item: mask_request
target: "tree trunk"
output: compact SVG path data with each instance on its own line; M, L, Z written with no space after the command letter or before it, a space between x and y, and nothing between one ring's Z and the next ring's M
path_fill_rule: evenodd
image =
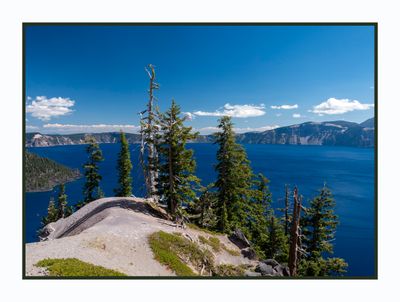
M289 228L289 217L288 213L289 203L289 194L288 185L285 185L285 236L289 235L288 234Z
M301 200L299 199L297 187L295 187L293 193L294 204L293 207L293 215L290 240L289 255L289 262L288 264L291 277L292 276L296 276L297 274L298 259L299 245L299 227L301 212Z

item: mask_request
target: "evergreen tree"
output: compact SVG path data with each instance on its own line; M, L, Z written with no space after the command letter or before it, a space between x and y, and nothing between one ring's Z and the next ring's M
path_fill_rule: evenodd
M191 215L191 220L201 227L209 229L214 229L216 225L216 217L215 213L216 195L212 190L215 184L211 183L206 187L202 187L200 190L200 195L195 201L188 204L187 212Z
M338 216L334 214L335 201L333 199L331 191L324 185L320 192L320 194L311 201L310 206L307 210L302 222L302 227L304 238L303 242L304 242L306 248L307 254L306 260L301 262L301 269L302 273L308 276L323 276L335 274L340 274L344 272L347 264L343 259L337 258L323 258L328 253L333 254L333 246L331 242L335 239L335 232L338 222Z
M55 198L51 197L49 203L47 212L47 216L43 217L42 220L42 225L44 226L52 222L53 222L57 221L58 217L58 211L55 204L54 199Z
M118 162L117 166L118 174L118 187L115 191L116 196L132 196L132 179L131 174L132 164L130 158L129 144L128 143L125 134L121 131L120 135L121 149L118 156Z
M98 163L104 160L102 155L102 151L96 141L93 137L90 137L86 139L89 144L86 149L88 156L88 160L83 166L85 171L84 173L86 180L84 187L84 205L100 197L99 195L100 183L102 178L100 174L99 175L99 170Z
M272 201L271 194L267 185L269 181L264 175L260 173L253 181L253 187L251 191L250 191L252 198L247 204L247 223L246 227L248 230L247 234L258 254L263 257L265 256L264 253L268 238L268 234L267 230L268 226L268 217L272 216L271 203Z
M218 201L217 206L217 227L220 232L227 232L241 226L246 223L246 205L249 199L251 184L251 180L252 174L245 150L242 146L236 143L233 129L233 125L230 117L225 116L220 119L218 127L221 131L215 134L216 138L215 142L218 146L216 172L217 170L217 180L215 184L217 191L217 197Z
M62 218L66 218L68 209L67 204L67 196L65 193L65 186L64 184L60 184L59 187L59 192L57 200L57 213L58 211L57 217L58 219Z
M272 212L269 216L267 227L268 233L268 238L265 247L265 256L268 258L274 259L280 262L288 262L288 239L284 232L284 227L280 224L278 220Z
M176 215L182 202L189 203L197 196L193 189L199 182L198 178L194 175L196 164L193 158L193 150L187 149L185 144L190 140L197 138L198 133L192 133L192 127L185 127L184 122L185 118L180 118L180 108L173 100L170 109L165 113L160 115L160 121L161 131L158 137L158 142L157 146L159 158L159 173L157 182L158 190L161 200L167 203L169 212L174 216Z

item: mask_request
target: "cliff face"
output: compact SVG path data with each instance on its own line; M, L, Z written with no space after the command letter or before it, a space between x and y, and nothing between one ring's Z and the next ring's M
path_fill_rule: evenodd
M284 144L307 145L345 146L358 147L373 147L375 131L374 126L374 117L360 124L344 121L320 122L308 122L274 129L261 132L249 132L237 135L237 141L246 144ZM26 147L38 147L62 145L84 144L87 134L48 135L37 133L26 133ZM101 133L89 134L95 137L96 141L100 143L117 143L119 140L119 132L111 132L109 133ZM213 143L213 135L200 135L193 143ZM132 144L140 143L140 134L126 133L127 141Z
M49 135L37 133L27 133L25 143L26 147L41 147L63 145L68 145L85 144L85 139L89 134L83 133L81 134L73 134L61 135L53 134ZM118 143L120 134L116 132L111 132L109 133L98 133L90 134L92 136L100 143ZM127 141L132 144L140 142L140 137L138 134L134 134L126 133Z
M321 122L323 123L310 122L279 128L262 132L255 132L240 134L237 137L238 142L250 144L284 144L307 145L349 146L356 147L374 147L374 128L365 127L361 124L343 121L334 121L332 122ZM371 121L367 124L370 125Z

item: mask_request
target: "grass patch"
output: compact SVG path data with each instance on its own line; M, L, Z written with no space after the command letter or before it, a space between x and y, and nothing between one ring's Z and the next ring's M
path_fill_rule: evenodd
M239 251L231 249L229 249L226 245L222 244L222 248L231 255L234 256L239 256L242 254Z
M222 251L221 250L221 245L222 247L220 240L216 237L209 237L208 239L203 236L199 235L201 236L198 237L200 241L204 244L206 244L212 247L213 251L218 252Z
M195 224L191 223L187 223L187 226L192 229L195 230L202 231L211 235L223 235L225 234L215 231L204 228L202 228Z
M217 266L214 271L214 274L217 276L244 276L245 270L245 266L243 265L239 266L235 266L230 264L224 264Z
M201 249L198 245L183 237L178 235L160 231L150 235L149 240L150 246L155 256L155 259L167 266L179 276L193 276L197 274L187 265L189 264L197 270L201 272L205 269L211 271L213 268L213 256L209 251Z
M66 276L81 277L106 276L127 276L126 274L99 266L84 262L80 260L75 258L57 259L51 259L47 258L40 261L35 266L41 267L45 267L48 269L50 276L58 276L62 277Z

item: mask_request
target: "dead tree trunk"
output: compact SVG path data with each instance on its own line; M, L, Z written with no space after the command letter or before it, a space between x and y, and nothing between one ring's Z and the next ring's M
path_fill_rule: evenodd
M288 214L289 208L289 192L288 185L285 185L285 236L287 236L289 231L289 212Z
M146 110L141 113L141 144L140 161L143 169L146 188L146 196L156 199L156 182L158 177L157 166L158 156L155 144L156 134L158 130L156 123L154 105L155 98L154 95L154 90L159 88L159 86L155 81L156 76L154 68L151 64L148 65L149 69L146 68L150 81L148 93L149 93L149 98ZM145 159L145 154L147 154L147 158ZM147 114L143 116L146 112Z
M289 262L288 264L291 277L292 276L297 276L298 257L300 249L299 245L300 239L300 233L299 228L301 212L301 200L298 195L298 190L295 186L293 193L294 204L293 207L293 215L290 238L289 257Z

